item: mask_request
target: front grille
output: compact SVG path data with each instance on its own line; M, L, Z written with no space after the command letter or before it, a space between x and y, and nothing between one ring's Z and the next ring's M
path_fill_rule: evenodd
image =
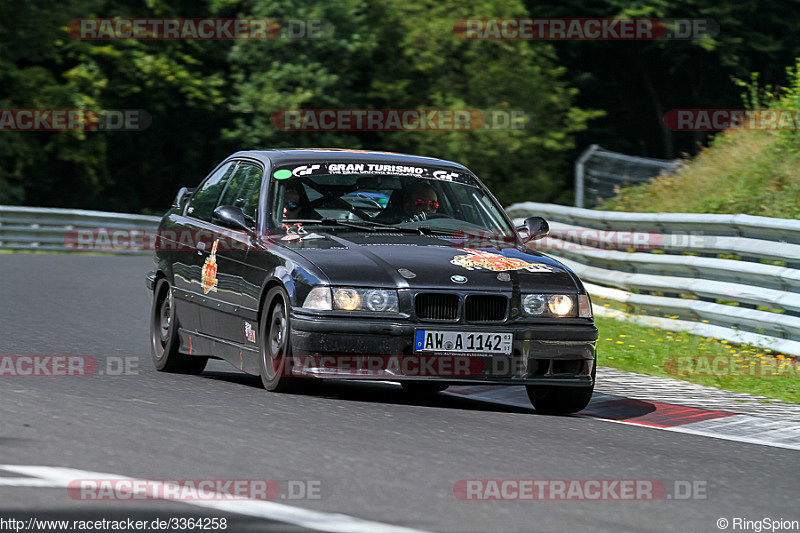
M468 322L491 322L502 321L506 318L507 304L507 298L502 295L467 295L465 303L465 317Z
M415 301L415 309L417 317L423 320L455 321L458 317L458 313L459 299L458 295L437 293L421 293L416 296Z

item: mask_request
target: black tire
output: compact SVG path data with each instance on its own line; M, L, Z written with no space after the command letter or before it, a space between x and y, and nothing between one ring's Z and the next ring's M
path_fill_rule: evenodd
M207 364L208 358L192 356L179 353L178 322L173 301L172 291L166 279L162 278L157 281L154 291L150 325L151 353L155 367L159 371L188 374L200 374Z
M296 379L287 376L290 370L291 349L289 315L289 300L286 291L280 287L275 287L269 290L265 298L259 324L260 339L259 344L259 359L260 375L263 385L268 391L283 392L289 390L295 385Z
M401 382L403 389L407 392L413 394L435 394L446 390L450 385L446 383L428 382L417 382L409 381L407 382Z
M578 412L584 409L589 403L593 393L596 370L596 364L594 364L592 371L592 385L587 387L543 386L526 386L526 392L537 413L546 414L568 414Z

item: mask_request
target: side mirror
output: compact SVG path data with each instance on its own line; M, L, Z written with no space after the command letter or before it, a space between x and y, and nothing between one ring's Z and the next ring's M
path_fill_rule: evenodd
M544 218L538 216L535 216L524 219L524 225L517 228L518 231L523 231L527 232L527 237L522 238L524 242L541 239L549 234L549 225Z
M239 207L229 206L217 206L212 215L212 222L230 229L239 230L250 232L253 231L254 222L252 218L245 215Z
M173 207L182 207L184 202L188 200L194 192L195 188L182 187L178 192L173 203Z

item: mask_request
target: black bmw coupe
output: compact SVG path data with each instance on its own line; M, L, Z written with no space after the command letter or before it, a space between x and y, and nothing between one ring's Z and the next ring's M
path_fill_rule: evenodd
M152 298L151 329L152 354L157 370L199 374L209 358L222 358L244 372L260 376L266 389L274 391L322 378L395 381L414 392L438 392L453 384L524 385L536 410L547 413L571 413L585 408L594 388L597 333L587 292L576 275L557 261L525 245L548 234L547 222L532 216L517 228L494 197L469 169L456 163L432 158L380 152L331 149L239 151L226 159L195 188L183 188L159 225L153 270L145 277Z

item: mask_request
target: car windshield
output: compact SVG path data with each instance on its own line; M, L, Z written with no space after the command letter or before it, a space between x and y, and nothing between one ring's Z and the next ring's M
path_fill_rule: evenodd
M391 226L435 231L475 233L490 232L503 239L515 234L503 216L501 209L474 177L458 170L410 166L345 162L282 166L274 170L271 203L271 219L278 226L300 221L305 225L336 225Z

